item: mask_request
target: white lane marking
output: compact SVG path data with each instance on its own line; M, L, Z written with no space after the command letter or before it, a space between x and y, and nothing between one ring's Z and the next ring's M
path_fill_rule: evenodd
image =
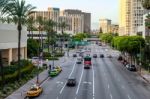
M110 98L113 99L112 94L110 94Z
M108 83L108 85L108 90L110 87Z
M81 75L78 86L76 93L77 95L80 87L80 86L83 75L84 70L84 66L83 66Z
M42 85L46 83L45 82L50 78L48 77L40 86L44 86Z
M58 97L58 95L56 99L60 99Z
M94 76L94 68L92 64L93 77L93 96L94 98L95 90L95 82L94 79L95 81Z
M71 72L69 76L69 78L70 78L74 70L76 64L77 58L75 62L75 63ZM60 91L60 95L61 94L65 87L67 83L67 80L64 85Z
M128 99L132 99L131 98L128 94Z
M67 83L67 81L66 81L60 92L60 94L61 94L65 87Z
M69 76L69 78L70 78L75 68L77 59L76 58L75 63L71 72Z

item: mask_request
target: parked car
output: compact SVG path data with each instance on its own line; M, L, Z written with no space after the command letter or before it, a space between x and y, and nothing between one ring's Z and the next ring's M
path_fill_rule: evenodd
M32 57L31 62L32 60L32 64L36 66L37 64L38 66L39 58L40 57Z
M93 54L93 58L97 58L97 54Z
M73 57L77 57L77 55L75 54L73 54Z
M100 58L104 58L104 54L100 54Z
M128 64L127 63L126 68L131 71L136 71L136 69L135 65Z
M125 60L123 60L121 61L124 66L125 66L129 63Z
M42 87L39 86L35 84L34 85L33 84L29 90L28 92L27 90L26 96L29 97L34 97L39 96L42 92L43 91Z
M119 56L118 59L119 61L123 60L122 56Z
M110 55L108 55L108 58L112 58L112 56Z
M76 79L74 78L69 78L67 82L67 86L75 86L76 84Z

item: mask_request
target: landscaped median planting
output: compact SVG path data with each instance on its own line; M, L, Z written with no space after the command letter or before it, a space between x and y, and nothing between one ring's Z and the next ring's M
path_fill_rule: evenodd
M3 81L4 85L2 86L0 86L0 99L2 99L6 97L20 87L24 84L29 80L36 76L38 72L39 73L41 72L45 69L43 68L41 68L39 69L31 64L32 63L26 60L22 60L21 63L20 79L18 82L18 71L16 67L18 66L16 64L12 64L14 65L4 67L4 81L3 79L4 83ZM0 77L0 83L2 83L2 79Z

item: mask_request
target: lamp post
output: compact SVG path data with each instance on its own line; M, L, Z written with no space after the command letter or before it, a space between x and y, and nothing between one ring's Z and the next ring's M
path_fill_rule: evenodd
M141 74L141 70L142 62L141 64L142 60L142 59L141 46L141 41L140 44L140 64L139 62L140 68L140 76Z

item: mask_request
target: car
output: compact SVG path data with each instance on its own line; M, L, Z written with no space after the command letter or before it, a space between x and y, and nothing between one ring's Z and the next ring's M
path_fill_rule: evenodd
M104 58L104 54L100 54L100 58Z
M76 86L76 79L74 78L69 78L67 82L67 86L73 86L71 87Z
M102 43L99 43L99 46L102 46Z
M77 59L76 63L79 64L83 63L82 62L82 58L77 58Z
M59 66L56 66L55 69L59 71L57 72L61 72L62 70L63 69Z
M50 76L53 77L58 75L59 73L60 72L56 69L55 69L51 71L50 72Z
M73 54L73 57L77 57L77 55L75 54Z
M39 59L39 57L32 57L31 61L33 65L36 65L34 66L38 65Z
M120 56L118 58L119 61L123 60L123 58L124 57Z
M97 54L93 54L93 58L97 58Z
M136 69L135 65L129 64L127 64L126 67L129 71L136 71Z
M108 58L112 58L112 56L110 55L108 55Z
M29 97L34 97L39 96L42 92L43 91L42 87L39 86L35 84L34 85L33 84L29 90L28 92L27 90L26 96Z

